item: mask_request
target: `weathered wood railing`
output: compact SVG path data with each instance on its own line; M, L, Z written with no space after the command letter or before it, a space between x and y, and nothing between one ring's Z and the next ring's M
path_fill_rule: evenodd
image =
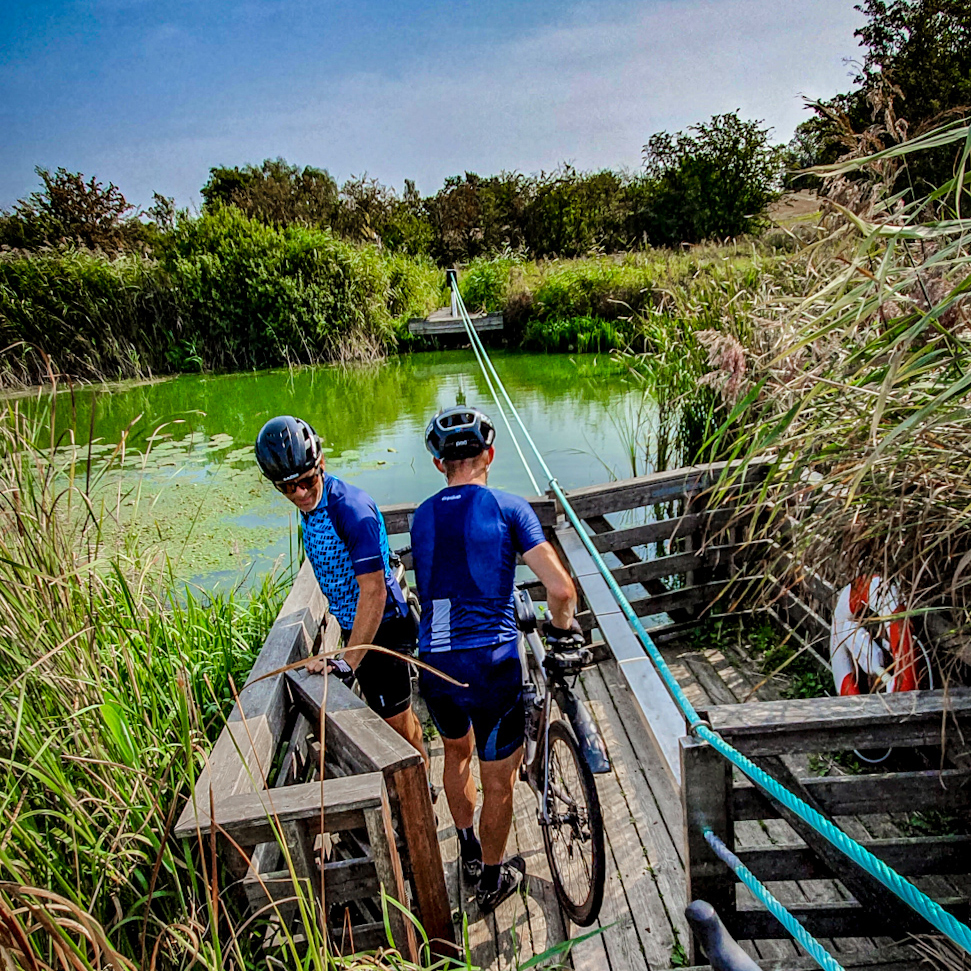
M270 633L175 830L177 837L199 840L202 859L208 861L214 845L254 912L273 900L276 921L292 921L298 911L294 895L302 887L312 913L324 915L333 945L348 950L386 945L379 887L413 911L430 937L440 940L445 951L454 938L434 815L420 755L336 679L279 670L324 646L335 647L341 634L308 564L304 564ZM413 926L395 907L388 908L395 944L413 961L418 957Z
M971 688L954 688L948 691L921 691L898 694L804 699L717 706L705 713L715 731L810 804L831 817L938 810L955 811L971 809L971 772L965 769L905 771L831 777L797 776L791 767L793 755L856 750L940 746L945 728L966 738L971 722ZM686 738L681 741L689 898L701 898L713 903L732 935L742 939L786 937L785 931L763 908L737 905L735 876L713 854L699 832L703 820L730 847L734 847L736 822L792 817L751 783L734 779L730 766L705 744ZM863 845L907 877L965 873L971 868L971 836L948 835L864 840ZM791 844L736 850L738 856L763 882L839 878L853 891L851 864L833 866L811 831L797 830L804 839ZM812 934L823 937L865 937L907 931L889 908L875 911L852 899L838 903L792 905L790 909ZM967 911L967 900L930 891L946 908Z
M738 487L727 491L718 508L708 508L707 496L726 468L725 462L676 470L566 492L570 505L589 530L593 545L611 565L611 574L626 590L631 606L657 644L663 644L696 625L698 616L715 602L742 565L758 558L765 546L759 542L742 543L740 537L751 514ZM584 630L598 630L608 654L615 659L675 791L682 791L678 741L686 732L686 723L581 540L570 525L561 521L552 536L574 576L584 606L577 616ZM759 480L765 468L755 464L743 475L739 487Z

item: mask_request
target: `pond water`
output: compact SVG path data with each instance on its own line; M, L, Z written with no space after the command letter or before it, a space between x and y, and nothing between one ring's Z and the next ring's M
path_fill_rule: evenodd
M95 470L124 438L125 459L101 479L95 492L119 517L121 531L165 552L178 576L208 588L234 584L286 562L296 546L296 515L292 506L258 475L251 446L262 424L273 415L291 413L309 420L325 442L328 470L368 491L379 504L422 500L445 484L424 447L423 428L436 410L464 401L481 407L497 419L497 454L489 484L527 496L534 491L496 410L471 350L406 355L371 367L325 367L216 376L190 375L162 382L103 390L88 388L56 396L54 423L63 443L58 455L83 461L91 448ZM565 489L632 475L631 444L654 408L639 381L609 356L494 353L495 364L549 466ZM25 405L42 420L50 420L51 399L48 394Z

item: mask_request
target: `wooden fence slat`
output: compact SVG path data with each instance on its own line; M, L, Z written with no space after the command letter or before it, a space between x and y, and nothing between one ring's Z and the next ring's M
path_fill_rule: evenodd
M700 531L707 535L715 535L734 521L748 522L750 515L745 509L729 508L688 514L631 527L613 529L609 532L601 533L591 537L594 547L602 553L656 543L687 536Z
M217 800L255 787L263 788L287 718L288 696L282 675L268 678L262 677L304 656L313 645L326 612L326 602L307 561L299 570L293 586L270 632L220 736L210 753L207 768L199 775L193 794L175 828L176 835L189 836L195 831L194 806L209 808L211 787L213 798Z
M870 912L853 900L833 903L809 903L788 905L787 908L812 935L818 938L829 938L887 936L899 936L900 929L888 915L878 912ZM790 936L775 917L766 910L754 908L740 908L723 923L735 939L785 939ZM938 901L944 909L952 913L961 920L967 920L968 900L960 897L950 897Z
M384 785L383 776L379 776L382 782L382 798L379 806L366 809L364 815L372 856L379 881L383 884L385 893L407 907L408 901L392 823L387 791ZM396 908L388 904L388 916L393 938L398 949L408 961L417 962L418 956L414 925Z
M385 786L381 773L368 773L359 775L313 782L273 789L244 793L219 800L214 804L215 824L245 846L276 840L275 825L298 819L308 820L312 824L323 815L327 832L364 826L364 810L379 806ZM208 833L212 825L209 806L198 806L198 831Z
M735 876L713 852L702 834L705 827L710 828L730 850L734 849L734 826L730 813L731 765L707 743L683 736L679 741L682 780L682 811L686 852L685 869L688 901L699 899L709 901L727 925L735 910ZM700 950L699 944L692 935L690 951L691 963L695 963Z
M328 758L346 772L382 772L394 804L406 846L416 893L416 909L427 934L444 945L433 949L446 955L454 941L454 931L444 878L444 871L423 761L419 753L334 677L325 687L323 678L298 670L287 674L296 705L312 717L324 703L324 689L327 688L326 741Z
M965 722L971 718L971 688L955 687L948 690L918 691L887 694L771 701L712 707L708 713L712 726L747 756L760 756L859 748L900 747L940 743L944 725L955 719Z
M888 811L903 811L907 812L933 810L950 811L966 808L971 800L971 771L955 769L891 773L878 775L836 776L802 779L803 784L831 816L846 816ZM773 818L779 814L757 786L744 781L733 786L733 815L736 820Z
M620 586L671 576L681 575L697 570L714 568L721 565L731 566L738 562L742 562L758 557L766 547L764 543L752 543L741 547L735 546L711 546L695 551L665 556L613 569L611 573ZM697 585L689 582L689 586Z
M891 838L859 841L861 845L903 876L963 873L967 871L971 850L971 836L959 835L921 838ZM761 881L828 879L832 876L828 868L820 863L817 856L803 844L778 844L769 848L764 847L735 851L742 861Z
M378 896L380 886L372 860L368 858L353 858L325 863L324 868L325 899L330 904L339 904ZM251 872L243 882L250 908L255 911L272 901L280 901L294 896L292 877L288 870L279 870L263 874L258 878Z

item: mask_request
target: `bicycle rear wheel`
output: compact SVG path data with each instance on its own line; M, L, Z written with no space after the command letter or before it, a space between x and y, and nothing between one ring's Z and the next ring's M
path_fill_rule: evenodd
M566 721L559 719L549 725L549 782L547 800L548 824L543 826L543 838L557 897L564 911L573 922L581 926L588 926L597 918L602 903L606 868L602 816L593 774L581 754L573 732Z

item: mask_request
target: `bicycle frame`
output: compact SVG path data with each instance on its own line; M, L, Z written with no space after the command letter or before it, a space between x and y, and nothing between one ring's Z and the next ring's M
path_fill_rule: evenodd
M593 773L598 774L610 772L610 764L602 736L582 701L578 699L564 677L549 673L547 662L547 653L536 628L536 614L529 594L517 588L515 592L517 622L521 634L520 651L524 680L535 680L537 696L544 700L538 714L536 739L526 738L524 757L524 771L526 779L539 801L538 810L541 822L549 824L548 799L549 774L547 770L549 746L549 727L552 720L552 707L554 699L571 724L582 754ZM527 644L535 662L534 670L531 671L522 643Z

